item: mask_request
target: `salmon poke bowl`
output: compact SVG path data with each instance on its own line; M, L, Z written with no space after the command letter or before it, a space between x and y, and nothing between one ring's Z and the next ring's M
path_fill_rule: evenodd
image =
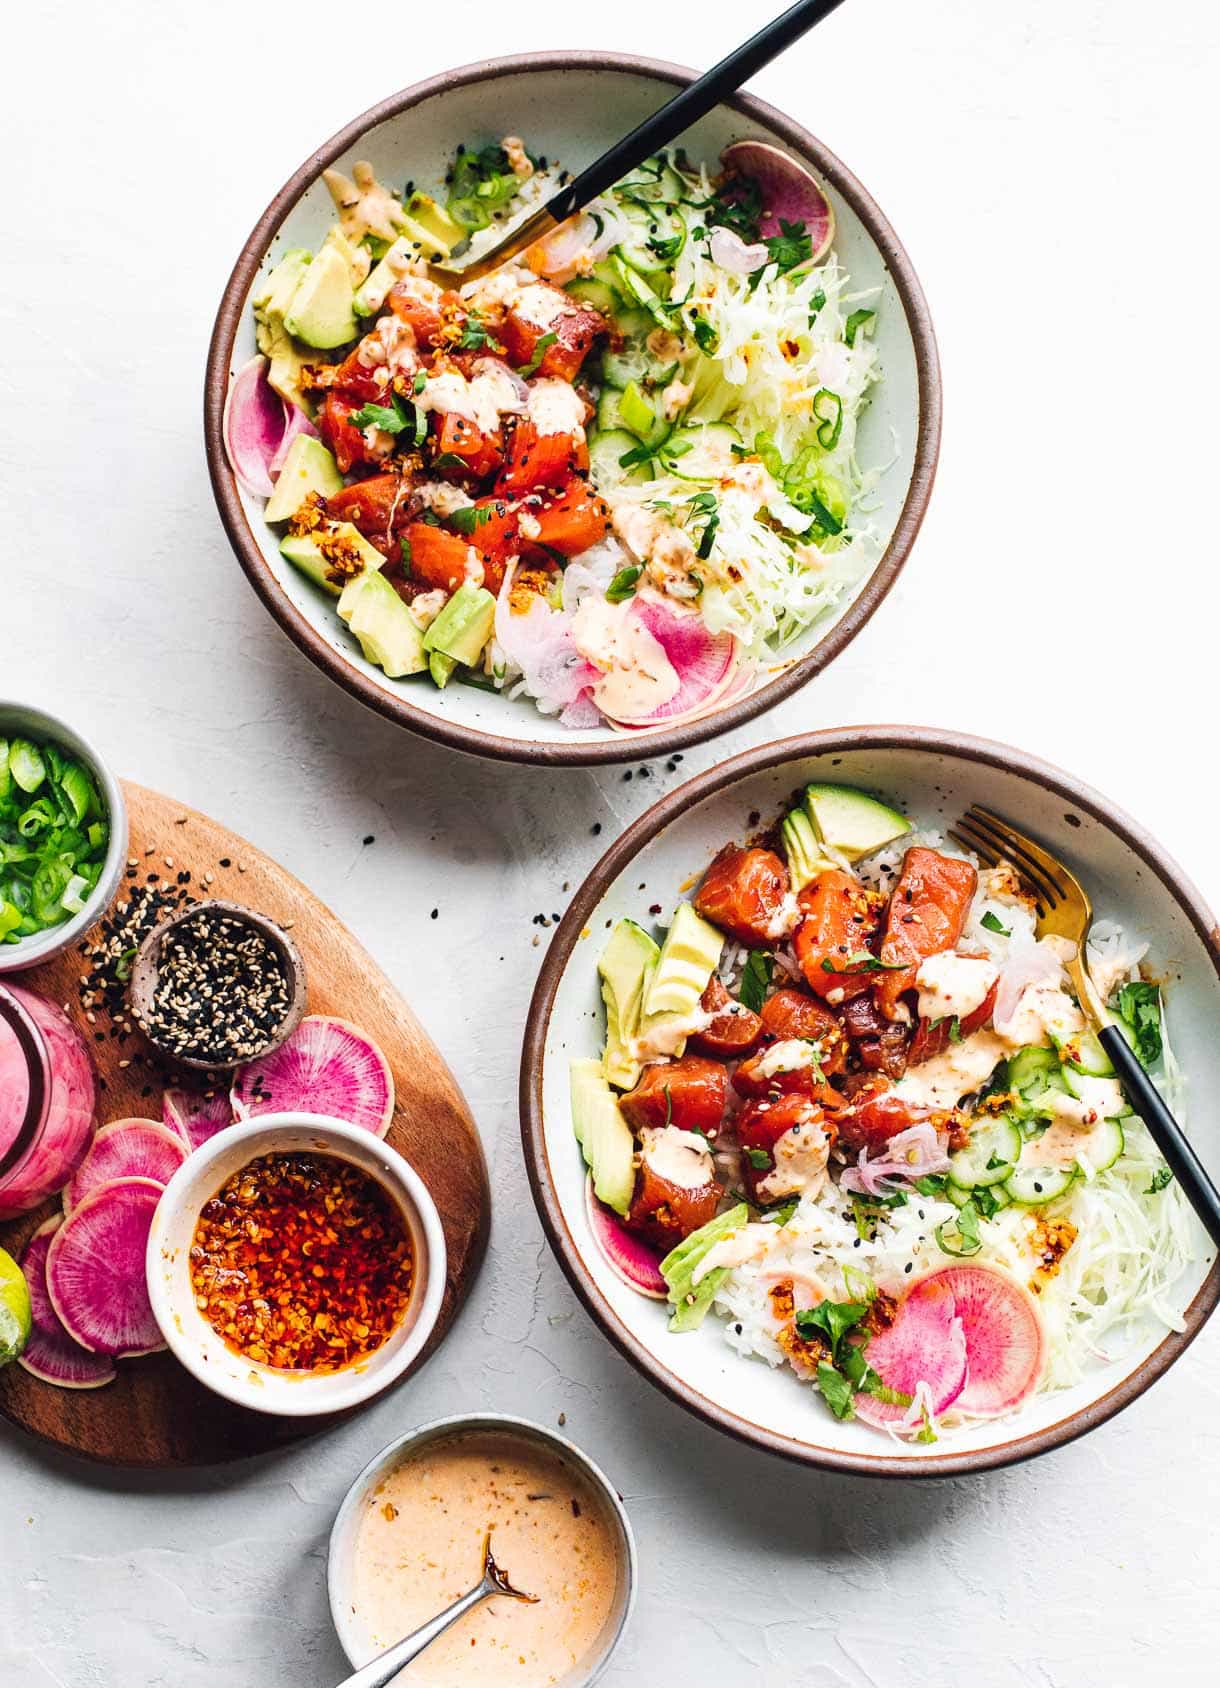
M586 1305L625 1354L680 1403L735 1434L813 1465L912 1476L1002 1465L1070 1439L1117 1412L1172 1362L1212 1311L1220 1285L1213 1247L1121 1086L1074 993L1064 939L1039 935L1037 900L1015 863L980 861L955 825L970 804L1013 815L1092 886L1095 911L1086 957L1093 985L1207 1160L1220 1152L1203 1108L1216 1059L1210 1032L1220 995L1214 920L1180 872L1123 814L1063 774L1002 747L908 729L865 729L766 746L699 777L658 803L607 854L578 894L553 942L531 1008L521 1080L522 1128L534 1192L553 1246Z
M249 239L225 292L210 351L206 396L208 458L222 516L243 567L280 624L329 675L385 715L456 748L520 760L598 763L691 744L756 715L808 680L847 643L888 591L913 542L929 495L939 439L939 373L926 305L904 252L871 199L826 148L775 111L746 96L727 103L511 263L467 283L436 268L484 250L688 79L672 68L615 56L540 54L457 71L393 97L332 138L280 192Z

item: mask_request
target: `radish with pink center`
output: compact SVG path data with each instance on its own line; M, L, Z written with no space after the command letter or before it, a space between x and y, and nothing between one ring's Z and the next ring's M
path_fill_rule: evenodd
M987 1265L962 1263L937 1269L912 1287L911 1296L952 1295L956 1315L964 1333L968 1362L968 1380L952 1404L955 1414L989 1418L1005 1414L1020 1406L1036 1389L1045 1362L1045 1338L1041 1319L1032 1295L1004 1271Z
M18 1363L39 1380L60 1387L72 1389L101 1388L117 1375L110 1359L81 1347L69 1335L58 1318L47 1291L46 1262L52 1239L63 1222L61 1215L53 1215L34 1232L21 1256L20 1264L29 1289L32 1317L31 1334Z
M109 1183L85 1197L54 1234L47 1254L46 1283L51 1305L70 1337L87 1350L116 1358L136 1356L153 1352L165 1346L148 1296L145 1262L153 1217L164 1188L148 1178L126 1177Z
M834 240L835 222L833 209L826 195L804 166L777 147L761 141L740 141L729 146L721 154L721 163L730 176L729 197L732 193L732 177L756 184L761 198L762 214L759 221L759 233L763 240L782 234L782 222L803 224L810 237L812 263L820 262L830 250Z
M901 1302L891 1325L868 1342L865 1358L885 1386L913 1399L920 1384L926 1385L929 1410L938 1415L956 1401L967 1384L967 1349L962 1320L958 1317L951 1288L932 1284L923 1294L915 1293L929 1283L925 1278ZM878 1427L897 1425L908 1415L908 1405L883 1401L864 1392L855 1396L856 1415L863 1421Z
M98 1131L83 1162L65 1189L62 1198L65 1215L70 1214L86 1196L105 1185L126 1176L146 1178L164 1187L187 1158L188 1150L179 1136L160 1123L146 1119L126 1119L110 1123Z
M668 1292L666 1283L659 1269L658 1257L643 1241L627 1230L613 1211L596 1199L590 1177L586 1182L586 1206L592 1234L608 1264L618 1277L636 1292L653 1299L665 1301Z
M306 1016L280 1048L242 1068L236 1076L230 1099L238 1119L285 1112L306 1112L343 1120L384 1137L394 1114L394 1082L383 1052L358 1026L331 1016Z
M173 1087L163 1093L163 1121L165 1126L178 1134L190 1150L198 1148L219 1132L234 1123L234 1113L228 1094L219 1090L200 1091Z

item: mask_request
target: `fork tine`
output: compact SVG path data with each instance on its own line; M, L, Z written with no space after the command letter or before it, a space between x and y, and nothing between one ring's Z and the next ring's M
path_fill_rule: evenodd
M989 832L1040 871L1046 880L1058 890L1061 896L1068 895L1069 885L1062 881L1070 879L1068 871L1060 861L1044 848L1000 817L978 805L973 805L971 813L976 825Z
M979 856L989 865L996 866L1001 858L993 845L978 838L968 836L956 827L949 827L948 837L965 849Z
M994 847L999 849L1044 897L1052 908L1066 899L1068 892L1043 854L1020 834L986 811L972 809L961 823L978 835L988 838Z
M1002 859L1011 863L1035 895L1038 913L1042 914L1048 909L1053 909L1060 900L1053 887L1035 870L1016 858L1015 852L1001 848L999 841L978 827L972 816L965 816L958 822L959 834L976 853L993 864Z

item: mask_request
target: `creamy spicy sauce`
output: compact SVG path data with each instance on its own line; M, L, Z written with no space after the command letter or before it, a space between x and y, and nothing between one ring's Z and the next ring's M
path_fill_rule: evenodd
M602 1498L580 1471L544 1448L510 1434L476 1431L438 1440L407 1456L370 1495L355 1545L354 1603L371 1646L382 1652L475 1586L482 1572L484 1539L490 1530L495 1558L515 1587L539 1597L534 1605L494 1596L469 1613L394 1679L399 1684L467 1685L510 1684L530 1688L553 1684L590 1656L614 1603L618 1579L617 1536Z

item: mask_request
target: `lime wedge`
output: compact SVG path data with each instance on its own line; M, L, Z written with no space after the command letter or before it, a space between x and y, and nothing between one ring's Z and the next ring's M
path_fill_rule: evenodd
M27 1284L20 1267L4 1250L0 1249L0 1367L17 1358L24 1349L31 1330L31 1303Z

